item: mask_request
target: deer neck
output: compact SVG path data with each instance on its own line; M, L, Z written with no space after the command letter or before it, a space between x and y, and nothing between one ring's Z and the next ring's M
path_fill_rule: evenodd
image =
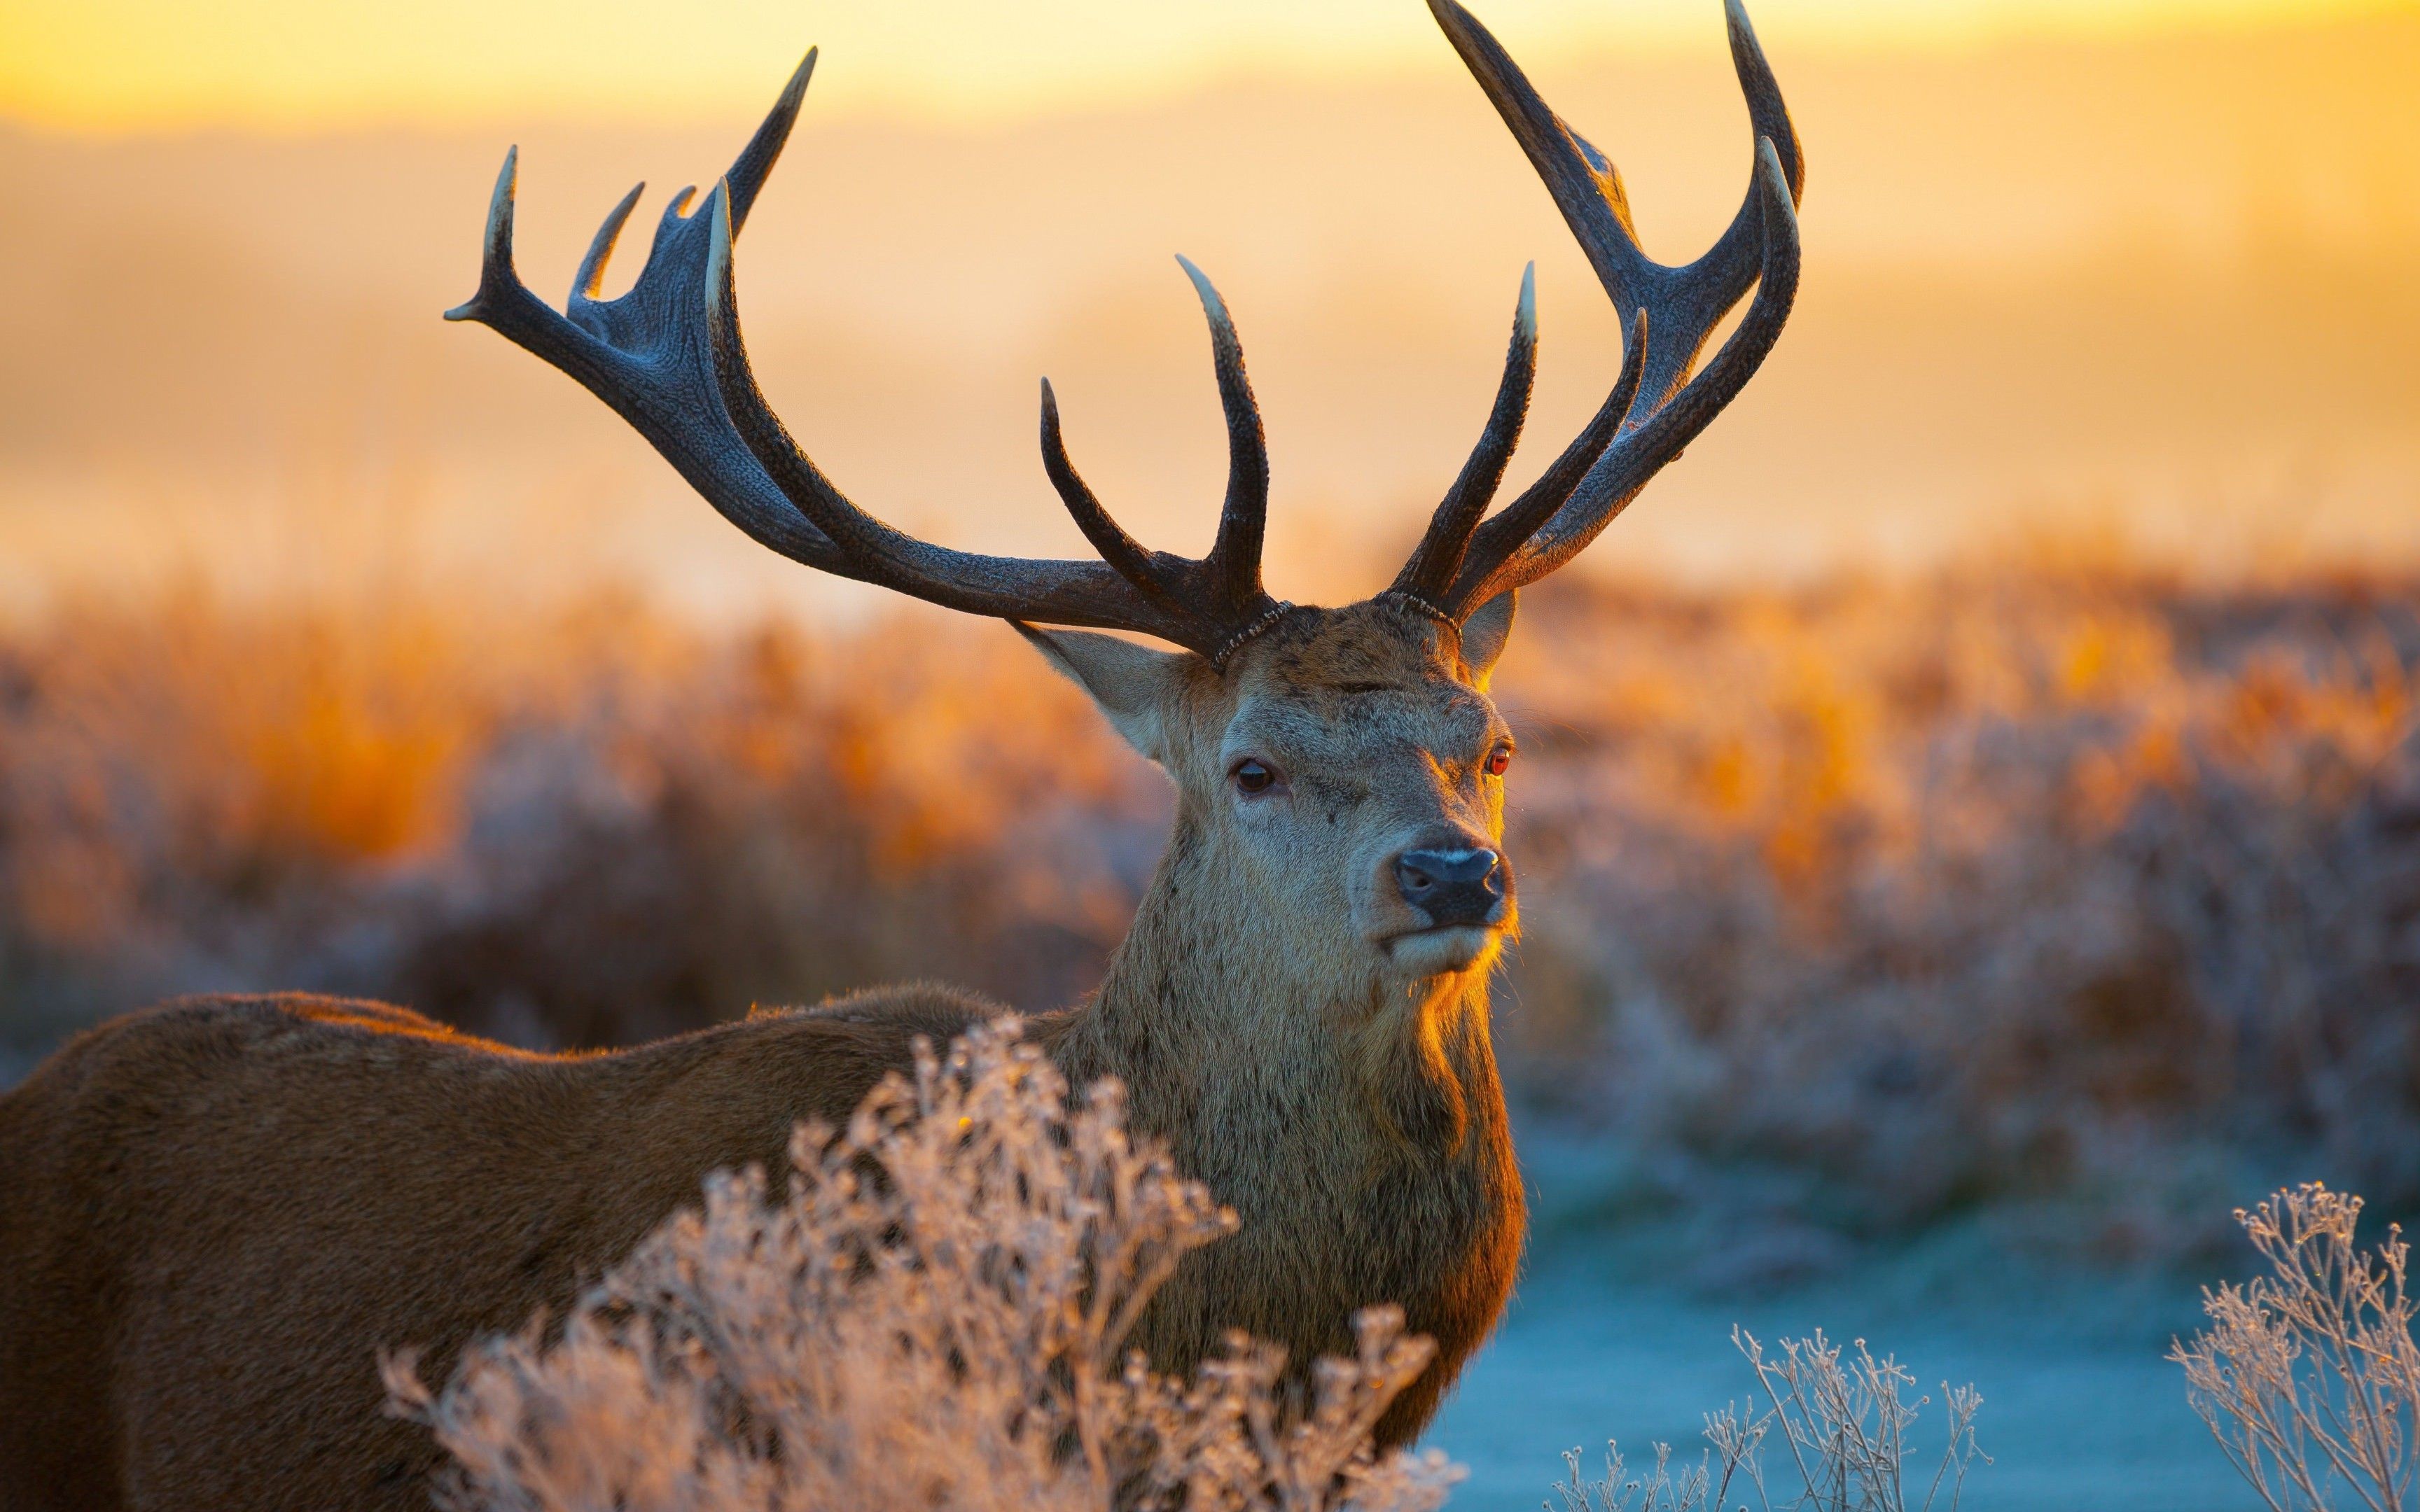
M1065 1026L1059 1058L1078 1084L1107 1073L1125 1083L1137 1124L1169 1141L1184 1168L1251 1216L1254 1194L1344 1162L1369 1176L1509 1160L1502 1096L1489 1035L1486 968L1410 982L1388 980L1344 919L1289 919L1255 907L1250 885L1226 866L1200 819L1181 813L1168 851L1098 993Z

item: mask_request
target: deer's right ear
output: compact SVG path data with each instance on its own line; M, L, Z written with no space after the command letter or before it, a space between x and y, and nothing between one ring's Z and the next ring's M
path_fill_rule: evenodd
M1189 654L1161 652L1109 635L1063 629L1043 630L1014 620L1010 623L1061 671L1081 686L1128 744L1148 758L1166 765L1168 754L1164 734L1164 710L1187 677Z
M1461 650L1466 662L1473 671L1477 685L1484 690L1509 639L1517 609L1517 590L1506 589L1480 608L1465 621L1460 633Z

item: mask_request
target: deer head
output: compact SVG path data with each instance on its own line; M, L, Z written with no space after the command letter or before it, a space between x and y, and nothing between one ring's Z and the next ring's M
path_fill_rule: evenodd
M966 611L1006 618L1090 692L1123 734L1179 783L1187 821L1235 883L1238 913L1253 899L1320 937L1318 954L1386 976L1466 971L1484 964L1515 918L1512 867L1501 852L1501 781L1512 741L1485 689L1513 618L1515 594L1580 552L1741 390L1777 339L1796 291L1802 156L1776 85L1738 0L1725 0L1732 54L1757 141L1745 203L1710 252L1683 267L1653 262L1637 243L1619 174L1602 154L1552 113L1496 40L1455 0L1430 0L1436 19L1541 175L1615 304L1625 332L1623 364L1606 403L1532 487L1488 514L1522 427L1535 368L1534 277L1525 275L1499 391L1475 448L1394 583L1374 598L1341 609L1282 604L1264 590L1260 564L1271 469L1233 321L1205 275L1181 258L1205 310L1230 443L1230 477L1215 546L1199 561L1144 548L1116 523L1069 461L1050 385L1042 386L1041 441L1046 470L1097 560L1024 560L963 552L906 535L850 501L799 448L757 387L741 335L732 247L790 131L816 61L812 50L747 147L693 214L686 189L666 208L648 263L628 294L599 301L600 274L641 189L612 210L580 267L565 314L554 313L525 289L511 262L516 160L508 154L491 203L479 290L447 317L481 321L574 377L626 418L725 517L767 547L811 566ZM1713 328L1753 286L1756 295L1741 323L1701 370L1697 362ZM1035 625L1134 631L1184 649L1161 654L1122 640Z

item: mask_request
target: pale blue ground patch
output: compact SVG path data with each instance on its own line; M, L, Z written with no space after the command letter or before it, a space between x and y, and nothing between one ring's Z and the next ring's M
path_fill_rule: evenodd
M1496 1338L1475 1359L1425 1438L1469 1471L1450 1504L1457 1512L1531 1512L1548 1499L1567 1449L1582 1448L1588 1473L1601 1473L1606 1438L1618 1438L1634 1467L1652 1460L1652 1441L1665 1440L1693 1461L1702 1449L1702 1413L1745 1398L1754 1379L1730 1340L1733 1323L1744 1323L1766 1342L1820 1329L1837 1340L1864 1337L1908 1366L1931 1400L1916 1428L1908 1505L1919 1506L1942 1442L1941 1381L1974 1384L1984 1396L1977 1440L1993 1462L1972 1465L1962 1505L1976 1512L2044 1512L2106 1508L2135 1512L2257 1512L2259 1504L2186 1404L2181 1369L2163 1357L2172 1337L2195 1326L2198 1298L2184 1279L2061 1274L1993 1256L1973 1233L1943 1235L1911 1250L1854 1259L1814 1281L1776 1287L1704 1287L1683 1273L1705 1267L1680 1240L1637 1242L1615 1226L1558 1224L1552 1192L1521 1288Z

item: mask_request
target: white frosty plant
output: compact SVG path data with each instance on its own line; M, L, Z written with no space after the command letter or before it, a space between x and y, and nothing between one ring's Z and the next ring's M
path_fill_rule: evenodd
M1436 1454L1373 1453L1375 1423L1435 1352L1388 1308L1359 1317L1357 1358L1320 1362L1307 1410L1288 1412L1280 1351L1239 1335L1188 1383L1154 1373L1125 1342L1144 1306L1187 1254L1232 1231L1236 1220L1152 1143L1129 1140L1120 1088L1097 1084L1075 1108L1054 1066L1004 1019L883 1083L842 1131L806 1124L794 1138L788 1191L778 1196L757 1169L709 1179L702 1210L676 1213L577 1304L551 1343L537 1329L475 1345L448 1386L432 1393L400 1354L384 1365L391 1410L428 1427L453 1459L441 1498L477 1512L1097 1512L1114 1507L1213 1512L1433 1512L1460 1473Z
M1696 1463L1675 1466L1670 1445L1656 1443L1652 1470L1633 1471L1615 1443L1608 1443L1603 1478L1585 1479L1578 1450L1566 1453L1567 1477L1554 1489L1561 1505L1547 1512L1722 1512L1738 1504L1731 1493L1752 1489L1762 1512L1929 1512L1938 1505L1956 1512L1969 1466L1981 1456L1973 1432L1982 1398L1972 1386L1942 1386L1948 1442L1928 1478L1917 1466L1911 1497L1911 1462L1916 1454L1909 1437L1930 1397L1913 1395L1916 1379L1891 1356L1875 1357L1861 1339L1850 1354L1823 1335L1779 1341L1779 1353L1768 1355L1756 1336L1735 1326L1731 1340L1752 1369L1768 1408L1730 1406L1705 1417L1706 1450ZM1777 1427L1792 1474L1770 1480L1759 1454Z
M2412 1330L2419 1305L2406 1292L2408 1247L2393 1226L2375 1251L2360 1252L2354 1242L2363 1199L2313 1183L2275 1194L2250 1212L2236 1213L2271 1274L2203 1293L2210 1326L2171 1351L2186 1372L2190 1399L2225 1451L2268 1505L2279 1512L2322 1512L2337 1506L2400 1512L2420 1508L2420 1462L2413 1454L2414 1423L2420 1423L2420 1348Z

